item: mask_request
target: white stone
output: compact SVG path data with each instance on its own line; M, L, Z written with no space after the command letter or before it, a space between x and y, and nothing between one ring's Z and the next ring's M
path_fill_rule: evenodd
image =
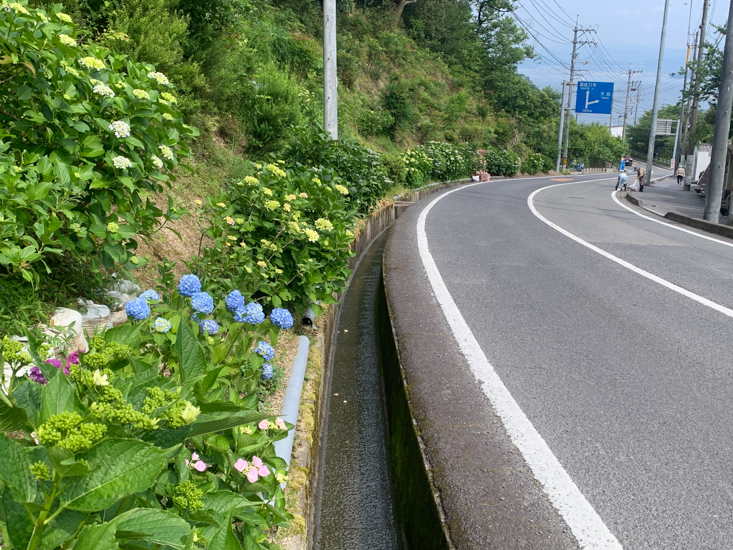
M110 290L129 295L135 297L139 296L142 292L141 287L131 281L127 280L120 280L113 283Z
M69 343L69 348L71 351L80 350L87 352L88 348L83 326L83 317L81 313L75 310L67 308L58 308L54 313L50 320L49 325L63 333L70 330L74 335Z

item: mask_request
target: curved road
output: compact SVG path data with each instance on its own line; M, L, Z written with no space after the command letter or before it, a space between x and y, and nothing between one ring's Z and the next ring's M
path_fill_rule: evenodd
M637 216L613 200L614 175L496 181L462 188L438 198L424 219L429 251L453 300L493 369L541 438L613 536L626 549L733 549L733 291L733 241L725 244Z

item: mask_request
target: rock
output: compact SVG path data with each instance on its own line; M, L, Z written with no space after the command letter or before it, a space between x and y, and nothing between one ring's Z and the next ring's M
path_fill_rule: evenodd
M110 315L109 324L108 326L113 327L118 326L127 322L128 318L126 314L124 309L114 312Z
M111 291L115 291L124 294L126 294L132 297L136 297L140 295L142 291L141 287L131 281L127 280L116 280L112 285L110 289Z
M92 301L80 299L79 304L87 309L86 313L82 313L83 328L85 333L90 336L103 329L108 328L110 317L110 310L107 306L93 303Z
M88 347L83 327L83 317L81 313L75 310L67 308L58 308L54 313L49 322L50 326L62 333L68 333L67 330L74 334L69 343L69 347L71 351L78 350L87 351Z
M122 309L126 303L134 299L134 297L119 291L114 290L110 291L106 291L106 295L113 300L114 304L112 309L115 311Z

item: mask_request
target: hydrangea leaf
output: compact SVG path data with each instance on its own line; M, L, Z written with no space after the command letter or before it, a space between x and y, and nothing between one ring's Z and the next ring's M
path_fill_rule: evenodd
M41 424L45 422L52 416L65 412L70 412L75 410L75 390L73 385L66 375L58 375L53 377L43 389L40 422Z
M37 494L36 480L30 472L31 460L25 448L4 435L0 434L0 469L0 479L8 486L15 501L19 503L24 503L34 502Z
M117 550L118 545L115 539L115 525L111 523L90 525L83 528L78 537L73 547L73 550L93 550L102 549Z
M197 419L191 426L189 437L199 436L232 428L240 425L254 423L268 417L252 410L242 410L238 412L221 412L201 413Z
M33 534L34 525L30 520L28 513L24 505L15 501L10 493L6 490L0 499L0 511L5 524L3 531L7 538L4 542L10 545L11 548L26 548Z
M175 346L179 360L182 383L189 379L196 378L205 374L206 363L203 351L196 336L188 323L183 322L179 325Z
M182 518L169 512L158 509L133 509L117 517L113 522L116 526L118 539L122 531L139 533L144 541L149 544L156 544L168 548L183 550L191 530L191 526Z
M86 513L68 510L64 510L50 523L43 527L43 531L42 538L38 547L39 550L53 550L60 547L64 543L72 538L76 533L84 520L90 516Z
M107 508L123 496L143 490L153 485L155 479L162 469L166 459L165 452L141 441L121 439L108 439L90 450L84 458L88 461L91 471L89 475L75 480L60 496L61 501L68 509L92 512Z
M28 421L26 411L22 408L9 406L4 400L0 400L0 432L5 433L18 430L24 428Z

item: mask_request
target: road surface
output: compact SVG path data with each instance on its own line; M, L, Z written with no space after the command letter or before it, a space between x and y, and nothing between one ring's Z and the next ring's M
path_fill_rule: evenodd
M553 456L531 458L551 493L558 467L574 482L580 496L555 495L562 514L572 516L577 499L586 501L596 518L570 518L570 527L583 530L583 521L601 521L624 549L733 549L733 338L733 242L646 219L622 207L612 197L616 176L607 175L505 180L464 187L439 197L424 217L427 250L454 303L491 366L535 432Z

